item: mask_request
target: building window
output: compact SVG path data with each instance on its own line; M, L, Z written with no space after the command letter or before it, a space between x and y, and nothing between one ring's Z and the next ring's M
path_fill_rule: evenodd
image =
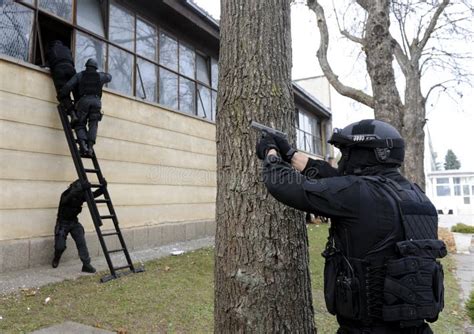
M112 75L113 79L107 86L111 88L120 92L124 94L131 95L132 94L133 62L133 56L129 53L113 46L109 45L109 51L108 72Z
M81 0L77 2L77 24L82 27L102 37L105 37L104 15L102 11L102 7L99 0Z
M437 178L436 181L437 185L436 186L436 190L437 196L441 196L439 197L446 196L450 196L451 194L449 182L449 178L445 177L447 178Z
M202 85L198 85L197 98L197 106L198 116L203 117L208 119L212 119L212 115L211 94L211 90L208 88Z
M157 37L157 31L156 27L140 19L137 19L137 25L136 48L136 53L141 56L145 57L151 60L156 61Z
M91 58L95 59L97 62L99 71L104 71L105 67L105 43L101 41L86 34L76 31L75 63L76 71L81 71L85 69L85 64L88 59Z
M322 155L321 142L320 127L320 123L316 117L308 113L298 109L297 126L297 145L298 149L308 152L313 154Z
M470 197L464 197L464 204L470 204Z
M109 20L109 40L114 43L127 49L133 51L134 49L135 24L134 20L134 16L127 11L113 4L110 5Z
M213 89L217 89L218 87L218 61L213 58L211 58L211 85Z
M73 4L73 0L38 0L38 4L39 8L49 12L68 21L72 21Z
M177 95L178 87L178 76L170 71L160 68L159 73L159 103L163 105L174 109L178 109L178 93Z
M157 83L158 67L154 64L139 58L137 60L136 87L137 95L146 100L152 102L157 102Z
M195 106L195 83L192 81L180 76L179 79L179 110L187 113L194 114Z
M24 6L15 3L2 1L0 4L0 53L4 54L26 61L28 61L32 43L32 35L34 11Z
M201 55L197 54L196 55L196 79L204 83L209 86L211 84L210 75L210 70L207 58Z
M470 192L469 185L463 185L463 195L465 196L469 196L470 194Z
M179 48L179 73L187 76L191 78L194 78L195 68L195 54L193 50L187 47L180 43Z
M178 69L178 45L177 41L173 38L162 32L160 34L160 51L159 55L160 59L160 64L172 70L177 71Z

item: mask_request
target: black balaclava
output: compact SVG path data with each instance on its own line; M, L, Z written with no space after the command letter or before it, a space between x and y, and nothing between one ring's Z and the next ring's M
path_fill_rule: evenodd
M339 173L347 175L364 175L375 174L383 170L400 167L395 164L383 164L378 161L375 154L374 150L372 149L356 147L349 148L345 147L340 148L342 156L338 164L338 169Z

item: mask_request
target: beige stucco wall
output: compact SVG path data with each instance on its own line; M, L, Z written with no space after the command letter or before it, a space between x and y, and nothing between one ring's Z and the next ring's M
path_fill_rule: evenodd
M313 77L309 78L294 80L294 82L301 86L304 90L320 101L325 107L331 109L331 98L330 85L326 77L322 76Z
M121 226L126 228L165 223L214 220L216 185L216 166L215 125L209 122L110 92L105 92L103 99L104 118L100 124L96 149ZM0 59L0 240L20 239L52 235L54 226L59 196L76 175L56 108L55 91L49 74L44 70L5 58ZM87 231L93 231L93 226L86 206L79 218Z

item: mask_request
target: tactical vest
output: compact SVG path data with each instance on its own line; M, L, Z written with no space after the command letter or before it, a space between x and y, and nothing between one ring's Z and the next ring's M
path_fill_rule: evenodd
M82 77L79 84L79 94L81 97L87 95L93 95L101 98L102 92L102 86L100 78L100 73L95 72L82 71Z
M63 198L70 194L71 190L69 187L61 196L57 216L58 220L71 221L76 221L78 220L77 216L82 212L82 206L85 200L85 198L82 192L77 192L74 197L70 197L67 201Z
M363 176L365 180L374 184L395 201L397 207L392 208L400 213L404 240L397 239L394 231L386 237L386 241L393 237L393 255L379 257L375 255L361 259L342 253L343 244L337 237L335 232L336 226L331 226L328 242L322 255L326 258L324 277L325 300L329 312L343 318L369 326L375 322L383 322L398 323L400 327L420 326L424 321L435 322L444 305L443 267L436 259L444 257L447 253L445 244L437 237L437 213L435 208L427 197L416 185L412 185L410 190L403 188L393 180L379 176Z

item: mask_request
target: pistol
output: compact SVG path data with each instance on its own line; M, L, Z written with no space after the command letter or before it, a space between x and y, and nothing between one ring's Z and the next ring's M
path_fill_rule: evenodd
M288 137L287 133L277 130L259 123L254 121L252 121L251 126L263 132L265 132L271 134L282 136L286 138Z

